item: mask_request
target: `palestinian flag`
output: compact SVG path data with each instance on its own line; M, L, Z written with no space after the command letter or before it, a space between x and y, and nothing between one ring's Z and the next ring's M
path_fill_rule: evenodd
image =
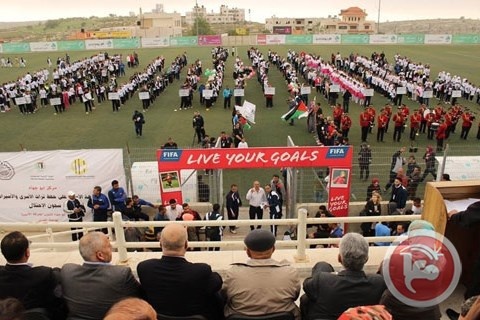
M308 111L307 107L302 100L295 100L297 101L296 105L285 114L281 117L284 121L288 121L290 120L303 118L308 116Z
M246 118L242 116L241 115L239 121L243 128L243 129L248 130L252 129L251 128L251 126Z

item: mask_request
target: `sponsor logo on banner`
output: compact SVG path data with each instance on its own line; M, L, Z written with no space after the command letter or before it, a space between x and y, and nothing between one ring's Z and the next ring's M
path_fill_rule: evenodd
M448 34L426 34L424 39L424 43L427 44L451 44L452 40L452 35Z
M142 38L141 41L141 46L145 48L158 47L162 47L169 46L169 38L167 37L161 37L157 38Z
M177 150L170 149L166 150L162 150L160 161L178 162L180 159L182 154L182 150Z
M112 39L100 39L96 40L85 40L85 46L87 50L107 49L113 49L113 43Z
M282 34L277 34L279 35L266 35L266 43L267 45L272 44L270 45L281 44L285 44L286 40L286 36Z
M57 51L58 49L57 43L55 42L32 42L31 41L30 46L31 51L35 52L52 51Z
M341 43L341 36L337 34L314 34L313 37L312 42L313 40L313 44L326 44Z
M257 35L257 45L265 45L267 44L266 39L266 35L262 34L263 35Z
M370 35L369 42L371 44L396 44L397 42L397 36L393 34L385 34L381 35Z
M202 36L198 36L198 45L221 45L222 43L222 39L220 35L200 35Z
M409 306L422 308L431 307L439 304L450 296L457 286L461 273L461 264L459 256L453 244L446 238L432 230L417 229L404 236L399 237L393 242L397 245L389 246L382 265L382 272L387 286L391 293L399 300Z
M9 180L13 178L15 174L15 171L13 166L7 161L0 161L0 180Z
M72 172L76 175L82 175L87 173L88 172L88 168L86 160L81 158L77 158L72 161L70 167Z
M347 155L349 148L350 147L329 147L329 149L326 157L329 158L345 158Z

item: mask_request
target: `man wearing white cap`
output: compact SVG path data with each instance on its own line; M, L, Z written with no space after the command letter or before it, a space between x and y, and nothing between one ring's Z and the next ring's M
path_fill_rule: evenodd
M70 191L67 193L68 199L64 204L63 211L68 214L69 222L82 222L85 215L86 210L84 205L77 199L74 191ZM83 236L83 232L72 233L72 241L77 241ZM72 228L72 231L77 230L81 230L81 228Z

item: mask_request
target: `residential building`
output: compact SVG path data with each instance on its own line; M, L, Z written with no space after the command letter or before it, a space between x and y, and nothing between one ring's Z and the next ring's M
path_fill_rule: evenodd
M351 7L340 12L340 18L337 18L337 16L325 18L278 18L274 16L271 18L266 19L265 28L272 33L281 34L311 34L326 33L349 34L368 34L376 32L376 26L375 22L366 20L367 14L365 11L357 7Z
M195 5L192 10L193 11L186 12L185 21L187 25L193 25L197 17L205 19L208 23L213 24L233 24L241 22L245 22L245 9L235 8L231 8L226 5L220 5L220 12L207 12L206 7L202 6Z

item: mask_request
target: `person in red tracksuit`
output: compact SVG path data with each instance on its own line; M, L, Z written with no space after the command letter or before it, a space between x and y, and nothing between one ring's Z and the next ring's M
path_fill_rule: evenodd
M361 140L362 142L366 142L369 128L370 128L370 114L369 114L367 109L364 109L364 110L360 115L361 136Z
M461 133L460 138L466 140L470 129L472 126L474 118L474 116L467 111L463 113L462 118L462 129Z
M421 119L422 118L419 112L417 111L415 111L410 117L410 139L411 141L415 141L416 136L419 130Z
M340 127L342 114L343 114L343 109L341 105L339 104L338 104L334 107L333 112L333 119L334 123L337 127L338 128Z
M404 104L402 104L401 110L403 117L404 121L404 125L402 129L402 133L404 132L406 127L406 123L409 118L410 112L410 110L408 106Z
M437 152L439 152L443 151L443 144L445 137L446 139L447 126L446 122L441 121L441 123L437 130L436 134L437 146Z
M393 116L393 120L395 128L394 129L393 140L399 142L400 142L401 138L402 131L404 127L404 117L402 113L402 110L398 110L398 112Z
M389 119L387 113L384 111L380 113L377 120L378 127L377 132L377 142L383 142L384 136L384 132L385 134L387 126Z
M348 138L348 134L350 129L352 125L352 121L347 112L342 114L341 123L342 137L344 138Z
M376 112L375 108L371 105L367 108L368 113L370 116L370 122L369 133L372 133L372 130L375 122Z

